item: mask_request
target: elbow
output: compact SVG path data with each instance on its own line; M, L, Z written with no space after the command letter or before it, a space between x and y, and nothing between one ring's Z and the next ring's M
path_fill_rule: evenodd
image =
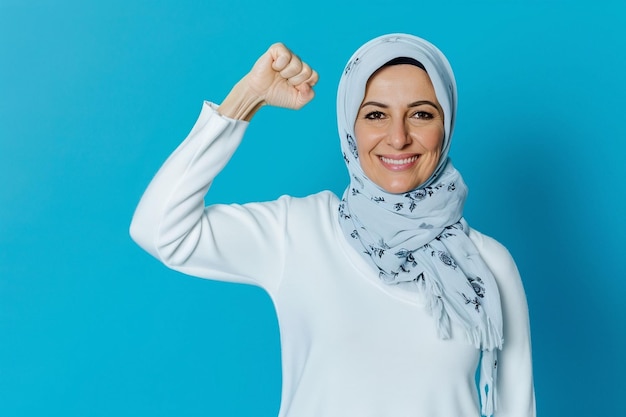
M129 230L129 234L131 238L134 242L140 246L142 246L142 235L141 230L138 225L134 218L133 219L130 224Z
M129 232L131 239L140 247L167 266L173 268L183 265L190 258L197 248L199 240L199 228L195 227L181 235L172 235L162 230L159 232L157 227L147 227L134 218L130 225Z
M175 268L184 265L195 252L198 246L200 234L199 227L194 227L182 235L172 236L168 236L168 234L160 234L157 242L155 242L155 256L161 260L166 265L171 268Z
M129 234L131 238L137 245L150 254L158 258L158 254L155 246L154 237L150 232L151 228L143 225L137 215L135 215L132 220L129 229Z
M189 216L156 216L145 216L143 211L137 210L134 215L129 228L130 237L137 245L169 267L174 267L182 265L190 258L198 247L203 228L200 219Z

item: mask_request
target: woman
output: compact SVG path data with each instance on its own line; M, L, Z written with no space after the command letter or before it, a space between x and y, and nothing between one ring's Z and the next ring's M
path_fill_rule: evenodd
M271 295L280 325L283 371L281 417L333 416L456 417L484 415L529 417L535 415L528 316L524 292L515 264L504 246L470 228L462 216L467 187L447 157L456 112L456 85L448 61L435 46L417 37L393 33L367 42L350 58L340 82L337 100L338 121L343 153L352 180L341 200L328 191L303 198L282 197L274 202L204 206L204 194L237 147L252 116L265 104L298 110L312 99L318 74L283 45L273 44L219 106L207 102L190 134L159 170L140 201L131 226L131 235L139 245L173 269L196 276L259 285Z

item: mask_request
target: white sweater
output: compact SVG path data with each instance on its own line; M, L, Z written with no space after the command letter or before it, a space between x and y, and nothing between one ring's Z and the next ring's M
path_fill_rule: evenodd
M131 235L139 245L170 268L199 277L258 285L267 291L274 303L280 327L283 373L281 417L475 417L480 415L475 377L480 352L467 342L460 328L453 327L451 340L442 340L437 337L435 324L416 294L380 282L375 271L346 241L337 220L338 197L327 191L303 198L282 197L275 201L240 205L212 205L204 208L204 197L213 179L226 164L240 142L248 123L227 118L216 112L213 104L205 103L199 118L188 137L167 160L147 188L136 210L131 227ZM530 417L535 415L528 314L524 290L515 264L507 250L496 241L473 230L469 236L496 277L502 299L504 322L504 348L499 357L497 417Z

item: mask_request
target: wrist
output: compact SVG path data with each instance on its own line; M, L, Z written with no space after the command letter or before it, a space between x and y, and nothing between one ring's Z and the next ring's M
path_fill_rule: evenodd
M250 121L255 113L265 104L264 99L257 94L256 92L249 88L245 78L237 83L220 105L217 110L221 115L234 119Z

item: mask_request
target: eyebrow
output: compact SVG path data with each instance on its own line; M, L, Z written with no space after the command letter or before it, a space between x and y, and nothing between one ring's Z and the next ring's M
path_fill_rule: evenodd
M441 108L438 105L431 101L427 100L422 100L411 103L407 106L408 108L415 107L422 105L429 105L433 107L438 110ZM383 103L373 101L369 101L364 103L363 103L360 108L362 108L366 106L371 105L384 108L388 108L389 106Z

